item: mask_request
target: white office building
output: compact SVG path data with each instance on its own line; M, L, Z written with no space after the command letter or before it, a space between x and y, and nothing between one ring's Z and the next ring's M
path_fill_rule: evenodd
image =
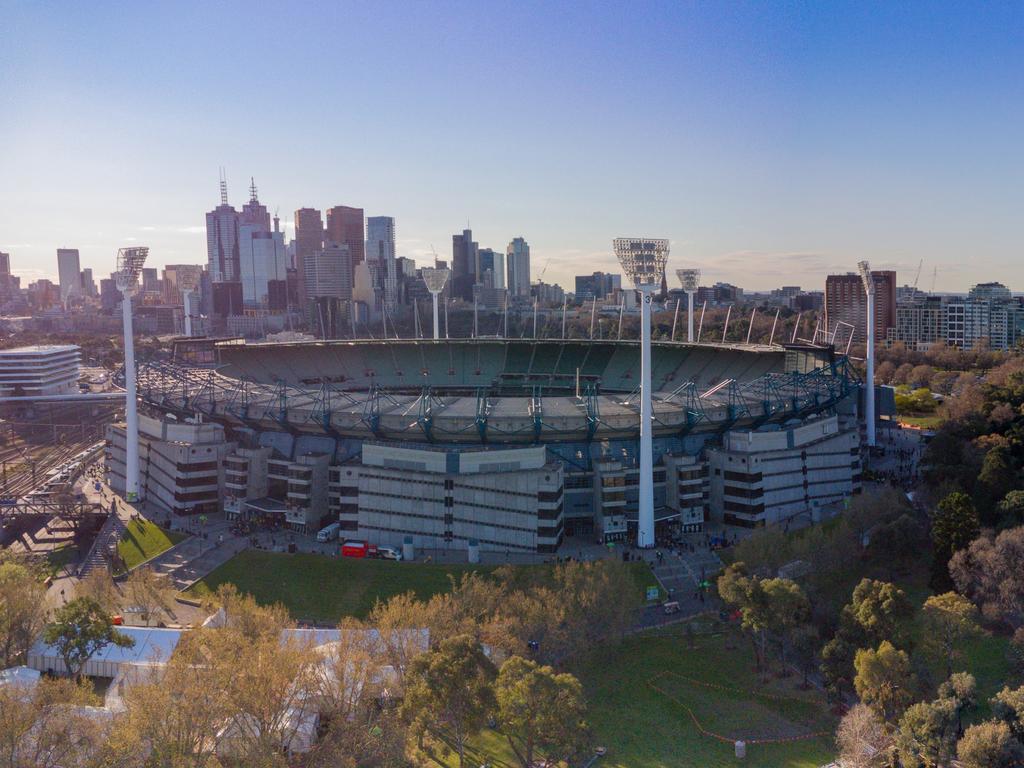
M239 229L240 273L244 306L248 308L267 308L270 303L269 283L276 282L283 287L287 277L288 258L283 231L264 231L261 225L241 224Z
M0 396L29 396L76 394L79 375L80 349L77 345L37 345L0 350Z

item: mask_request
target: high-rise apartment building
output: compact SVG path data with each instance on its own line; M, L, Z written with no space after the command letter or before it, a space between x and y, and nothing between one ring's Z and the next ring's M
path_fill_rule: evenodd
M346 206L336 206L327 210L326 217L326 230L325 241L329 244L347 245L353 266L365 260L365 241L366 237L363 209Z
M367 217L366 261L370 268L374 283L374 288L379 298L378 303L383 305L389 312L393 311L397 300L397 290L398 280L395 250L395 222L393 217L383 216Z
M478 252L479 248L478 243L472 240L472 231L468 229L459 234L453 235L452 276L451 280L453 297L469 302L473 301L473 286L477 281Z
M507 280L507 287L510 294L516 297L528 297L530 293L530 247L523 237L516 237L508 244L506 252Z
M58 272L60 289L60 302L66 301L69 297L81 295L81 279L80 258L78 249L60 248L57 251Z
M855 273L849 273L842 275L829 275L826 280L825 293L825 330L829 334L836 332L836 342L849 340L849 328L837 330L838 324L845 323L853 328L853 343L865 343L867 336L867 298L860 275ZM896 326L896 271L873 271L872 275L875 286L875 337L879 340L887 338L888 329Z
M305 258L323 249L324 243L324 229L322 216L319 210L311 208L302 208L295 211L294 218L295 233L294 248L294 267L296 268L297 292L300 304L305 302L306 295L304 262Z

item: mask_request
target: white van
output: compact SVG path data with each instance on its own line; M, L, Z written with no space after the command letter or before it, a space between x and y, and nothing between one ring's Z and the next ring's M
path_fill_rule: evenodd
M340 522L336 522L328 525L319 531L316 538L318 542L329 542L338 538L340 531Z
M377 553L378 558L397 561L401 561L403 559L402 552L396 548L388 546L378 546Z

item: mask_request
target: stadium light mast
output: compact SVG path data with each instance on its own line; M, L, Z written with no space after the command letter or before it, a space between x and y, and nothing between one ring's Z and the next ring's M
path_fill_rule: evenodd
M669 241L665 239L637 238L618 238L613 241L615 254L627 276L641 294L641 358L640 409L640 453L637 545L641 548L649 548L655 545L654 505L653 500L653 457L651 359L651 307L654 292L660 288L669 252Z
M136 376L134 350L132 320L132 297L137 293L139 277L144 263L148 255L148 247L120 248L117 255L116 285L122 294L122 308L124 339L124 362L126 393L126 487L125 498L130 504L139 501L139 441Z
M873 448L876 444L874 375L875 345L875 286L871 269L868 261L860 261L858 266L867 296L866 322L867 326L866 354L867 366L867 382L865 402L865 413L867 440L868 446Z
M687 340L690 344L694 342L694 316L695 312L694 303L694 297L698 289L701 274L699 269L677 269L676 274L688 299L688 329Z
M422 277L426 286L432 297L433 309L433 321L434 339L439 341L439 295L444 289L450 275L450 271L446 268L424 267L421 271Z
M179 281L183 299L184 321L184 333L186 337L193 337L193 304L195 297L195 292L198 287L198 276L193 274L190 271L186 274L182 275Z

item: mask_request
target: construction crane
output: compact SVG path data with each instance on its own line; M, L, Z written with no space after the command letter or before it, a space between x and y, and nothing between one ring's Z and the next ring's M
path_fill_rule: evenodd
M430 247L430 248L434 258L434 266L436 267L438 260L438 255L432 243L431 242Z
M546 261L544 266L538 275L536 279L536 283L541 283L544 275L550 263L550 258Z
M919 262L915 277L913 284L913 293L916 294L919 280L923 264L923 257Z

